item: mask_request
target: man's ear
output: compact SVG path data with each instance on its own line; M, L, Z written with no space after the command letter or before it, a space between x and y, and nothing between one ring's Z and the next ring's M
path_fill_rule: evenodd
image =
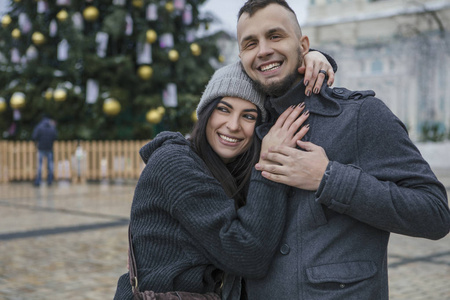
M303 56L307 54L309 51L310 44L309 41L309 37L305 35L301 36L299 43L300 42L301 51Z

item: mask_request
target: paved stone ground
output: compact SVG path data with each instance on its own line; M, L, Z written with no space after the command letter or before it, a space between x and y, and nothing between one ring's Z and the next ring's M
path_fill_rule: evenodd
M69 299L73 300L102 299L112 299L118 277L126 272L127 248L127 227L130 207L135 183L71 185L63 182L50 187L44 186L35 189L30 183L14 183L0 186L0 299L9 300L31 299L36 300ZM450 300L450 236L438 241L432 241L396 235L392 235L389 251L390 293L392 300ZM450 172L437 173L450 192Z

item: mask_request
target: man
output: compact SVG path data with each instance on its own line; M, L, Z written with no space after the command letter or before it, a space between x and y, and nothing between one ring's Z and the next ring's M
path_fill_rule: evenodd
M390 232L431 239L440 239L449 233L450 219L446 192L409 138L405 127L375 95L372 91L353 92L343 88L329 88L324 84L319 93L305 96L305 85L297 71L300 62L309 49L309 37L303 36L295 14L284 0L248 0L241 9L238 16L237 34L242 66L250 77L270 96L266 103L272 123L285 108L303 101L309 111L309 133L298 144L302 150L276 146L268 151L262 150L262 158L257 166L266 178L297 187L291 188L287 222L279 251L274 258L268 275L261 280L247 279L246 284L248 299L359 299L388 299L387 249ZM262 125L257 131L261 138L270 126Z
M40 186L43 160L44 156L47 160L47 168L48 172L47 177L47 184L50 186L53 180L53 146L54 142L57 138L57 130L54 121L44 116L42 119L34 129L32 134L32 138L35 142L38 150L38 158L37 175L35 181L35 186Z

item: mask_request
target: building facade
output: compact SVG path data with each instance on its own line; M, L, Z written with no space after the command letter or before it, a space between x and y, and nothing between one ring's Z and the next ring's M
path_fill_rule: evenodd
M338 63L339 68L334 85L359 90L372 89L407 126L412 139L416 141L449 139L450 125L450 1L415 0L411 1L398 0L310 0L308 19L302 25L303 33L309 36L311 45L332 55Z

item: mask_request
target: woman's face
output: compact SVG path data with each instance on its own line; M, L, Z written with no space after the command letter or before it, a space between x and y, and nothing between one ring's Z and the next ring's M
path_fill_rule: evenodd
M219 102L207 122L206 133L207 140L212 148L222 159L226 163L233 161L237 156L243 153L248 149L252 142L256 122L258 115L257 107L249 101L234 97L224 97Z

